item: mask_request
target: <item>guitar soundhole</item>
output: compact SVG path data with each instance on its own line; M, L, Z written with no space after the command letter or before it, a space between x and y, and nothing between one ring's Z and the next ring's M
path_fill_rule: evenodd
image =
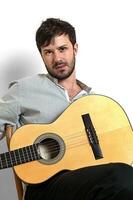
M48 138L46 139L40 143L39 148L40 146L40 152L43 159L48 160L55 158L59 153L60 151L60 147L59 143L55 140L51 138Z
M46 164L52 164L58 162L63 157L65 150L65 145L61 137L60 138L57 134L51 133L46 133L48 134L40 135L42 136L37 139L37 143L39 140L39 148L38 148L40 156L43 159L39 160L39 161Z

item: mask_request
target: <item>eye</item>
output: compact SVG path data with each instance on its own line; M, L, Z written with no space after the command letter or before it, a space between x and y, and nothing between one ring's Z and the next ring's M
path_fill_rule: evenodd
M60 53L61 52L65 52L63 51L67 50L67 47L63 46L59 48Z
M54 52L50 49L43 49L42 47L42 54L45 56L49 56Z
M44 51L44 54L47 55L51 55L52 53L52 51L50 50Z

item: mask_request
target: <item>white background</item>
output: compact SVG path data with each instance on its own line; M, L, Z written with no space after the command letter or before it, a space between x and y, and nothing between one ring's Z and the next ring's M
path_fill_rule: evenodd
M109 96L113 98L120 103L127 113L132 124L133 124L133 99L132 88L133 82L132 78L133 58L133 0L80 0L76 1L68 0L53 0L49 1L41 0L24 1L16 0L5 0L0 2L0 97L6 92L9 81L25 76L37 73L44 72L45 68L35 44L35 33L42 20L44 20L49 17L57 17L68 21L75 26L77 34L77 41L79 45L79 49L76 66L77 66L77 77L84 82L93 88L95 92ZM12 174L10 169L0 170L0 200L17 200L12 178ZM6 149L4 139L0 145L0 152L2 152Z

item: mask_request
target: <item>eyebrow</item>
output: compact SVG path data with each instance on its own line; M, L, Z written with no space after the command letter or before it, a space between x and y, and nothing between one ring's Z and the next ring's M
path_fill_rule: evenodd
M52 49L51 48L43 47L42 46L42 50L45 51L51 51ZM65 47L69 46L67 44L63 44L60 46L56 48L58 49L64 47Z
M66 47L69 45L65 44L64 44L62 45L57 48Z
M44 51L51 51L53 49L47 49L49 48L45 49L44 48L43 46L42 49Z

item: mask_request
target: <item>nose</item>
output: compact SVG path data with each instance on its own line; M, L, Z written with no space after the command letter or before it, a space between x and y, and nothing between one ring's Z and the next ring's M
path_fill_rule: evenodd
M55 51L54 54L54 61L56 62L61 60L61 53L59 51Z

